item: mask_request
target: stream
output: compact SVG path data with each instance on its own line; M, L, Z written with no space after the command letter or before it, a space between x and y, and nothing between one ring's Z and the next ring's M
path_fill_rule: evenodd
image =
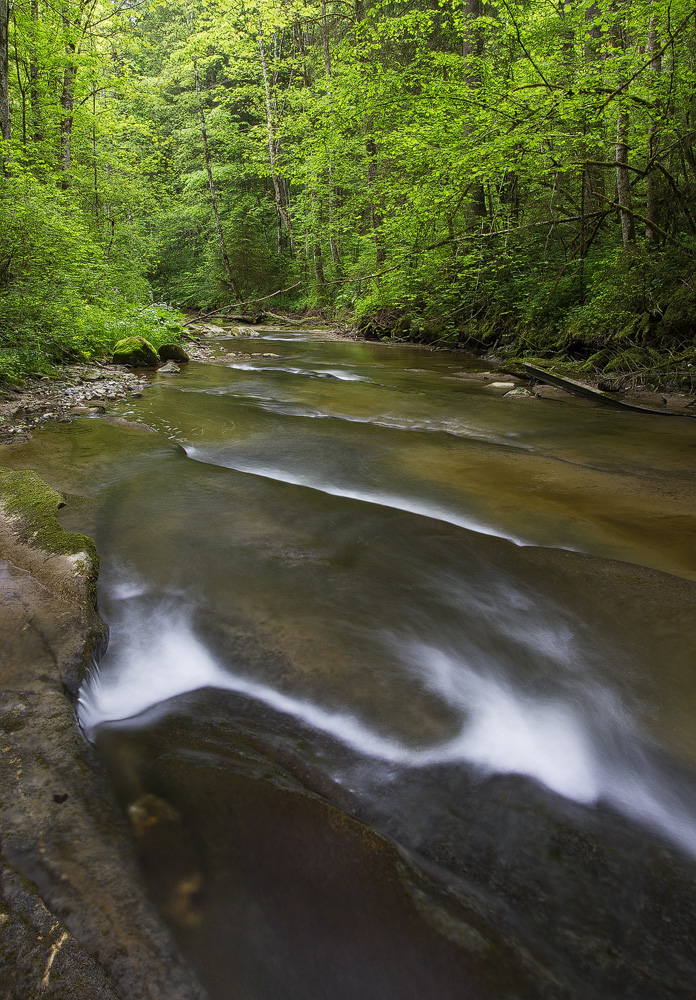
M154 375L143 394L113 408L124 420L83 419L44 427L30 442L0 449L0 464L35 469L68 498L60 522L95 537L101 560L99 604L110 629L110 647L83 687L78 716L87 736L97 744L132 827L148 891L213 1000L493 1000L693 997L696 959L696 422L505 393L477 376L487 365L466 355L337 339L324 331L262 328L215 339L213 364L189 363L176 375Z

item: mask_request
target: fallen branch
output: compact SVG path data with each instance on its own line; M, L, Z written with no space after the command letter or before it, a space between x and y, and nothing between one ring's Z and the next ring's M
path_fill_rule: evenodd
M297 287L302 284L301 280L292 285L274 292L262 297L242 301L230 304L216 309L207 313L201 313L195 318L186 322L183 326L188 326L214 316L217 316L229 310L267 300Z

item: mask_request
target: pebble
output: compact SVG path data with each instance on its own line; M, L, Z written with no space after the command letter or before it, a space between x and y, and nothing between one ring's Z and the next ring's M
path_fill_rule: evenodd
M28 435L49 420L57 420L65 423L69 422L76 416L86 416L105 411L105 402L142 394L138 391L147 384L146 380L130 371L112 368L108 373L84 366L70 366L62 370L63 378L56 380L42 378L28 388L0 396L0 442L22 435Z

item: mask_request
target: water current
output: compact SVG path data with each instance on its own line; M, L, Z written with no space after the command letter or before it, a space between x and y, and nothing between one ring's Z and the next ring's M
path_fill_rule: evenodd
M176 376L155 375L143 395L118 406L119 415L155 430L95 419L48 427L2 461L33 468L69 496L63 522L95 536L102 561L99 606L110 627L109 650L83 686L79 712L84 731L99 745L142 845L143 867L154 898L213 996L279 1000L371 998L689 996L693 943L679 944L676 966L655 930L647 947L634 926L636 905L660 882L692 886L696 864L696 421L628 413L589 404L504 394L477 375L486 365L467 356L337 339L321 331L261 330L215 340L215 363L190 363ZM651 956L639 977L647 993L624 974L631 934ZM519 968L502 974L500 951L516 955ZM671 903L662 903L664 921L676 920ZM409 899L391 898L395 878Z

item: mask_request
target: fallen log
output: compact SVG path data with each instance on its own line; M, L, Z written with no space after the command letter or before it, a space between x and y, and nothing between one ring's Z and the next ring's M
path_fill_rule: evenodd
M622 399L613 394L586 385L574 379L548 372L523 361L522 365L526 372L535 379L548 384L559 387L570 393L617 408L646 413L687 417L692 419L696 418L696 413L688 413L674 410L649 407Z

